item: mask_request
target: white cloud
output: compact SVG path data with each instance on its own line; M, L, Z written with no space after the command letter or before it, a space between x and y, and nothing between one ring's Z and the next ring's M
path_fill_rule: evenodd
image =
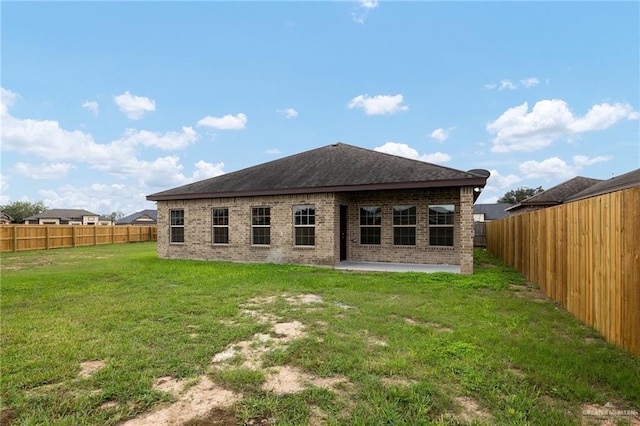
M389 95L377 95L371 98L366 94L354 97L347 105L349 109L362 108L367 115L371 115L394 114L401 111L405 111L409 109L407 105L402 105L403 99L403 95L399 94L393 96Z
M279 109L275 111L283 115L288 119L293 118L298 116L298 112L295 109L291 108L288 108L284 109Z
M237 130L245 128L247 121L247 117L244 113L240 113L235 116L228 114L222 117L207 116L203 118L197 122L197 126L209 127L216 128L222 130Z
M198 181L218 176L225 174L224 167L224 163L220 162L215 164L206 162L201 160L194 164L196 169L192 177L192 181Z
M356 22L360 24L364 24L369 12L374 9L378 7L378 0L358 0L358 9L352 13L352 19Z
M181 132L167 132L163 134L144 130L127 129L119 141L126 144L135 145L139 144L145 146L158 148L164 150L171 150L182 149L198 140L199 136L191 127L183 126Z
M4 204L9 203L10 199L8 195L6 195L6 192L9 188L9 177L5 175L0 175L0 204Z
M8 108L12 106L19 95L7 89L0 87L0 114L4 115L8 110Z
M144 117L145 113L155 111L155 101L149 98L141 96L132 95L129 91L125 91L123 94L114 96L114 101L118 106L121 112L123 112L129 119L136 120L142 119Z
M154 203L146 201L145 197L148 191L137 184L113 184L93 183L85 186L73 185L64 185L58 188L41 190L38 193L40 198L47 207L54 208L79 208L101 214L108 214L114 211L120 211L127 215L143 209L154 208Z
M483 191L486 192L495 192L504 190L506 188L511 188L515 184L521 181L521 178L513 174L511 174L504 176L500 174L498 170L492 169L490 172L490 176L487 181L487 183Z
M530 88L536 86L538 83L539 85L539 80L535 77L531 77L529 78L528 78L520 80L521 84L526 88Z
M554 140L577 133L589 131L606 129L625 117L631 120L638 119L639 115L630 105L617 103L612 105L606 103L593 106L585 116L577 117L571 112L566 102L558 99L538 101L530 111L527 102L515 107L510 108L494 121L487 124L485 130L494 135L492 152L531 151L536 150L550 145Z
M374 150L380 152L399 156L421 161L433 163L440 163L449 161L451 159L449 155L444 153L438 152L431 154L420 155L418 151L406 144L394 142L386 142L385 144L379 147L375 147Z
M434 139L439 142L443 142L447 140L448 139L450 135L449 133L453 128L445 130L446 129L441 128L437 128L430 134L430 138Z
M515 90L516 88L515 84L513 83L509 80L505 79L500 82L499 90L503 90L507 89L511 90Z
M11 168L12 172L34 179L57 179L66 177L69 171L75 168L72 164L66 163L57 163L45 164L47 163L35 164L19 162Z
M640 116L640 114L631 107L631 105L618 103L612 105L607 103L595 105L582 117L578 118L568 124L568 129L575 133L598 130L602 130L610 127L620 120L626 118L630 120L637 120Z
M265 153L271 155L277 155L281 154L281 151L279 149L273 148L275 149L269 149L265 150Z
M508 79L502 79L499 84L493 83L488 83L484 86L486 90L490 90L497 89L500 91L505 90L514 90L518 89L519 85ZM521 79L519 83L522 87L526 88L530 88L535 86L539 84L539 80L535 77L528 77L530 78Z
M573 158L574 164L579 168L592 165L597 163L609 161L614 158L611 156L597 156L592 158L582 155L575 155Z
M95 114L93 115L98 115L99 110L99 106L97 101L85 101L82 105L82 107L87 109L93 112Z
M557 157L552 157L539 162L535 160L530 160L520 164L519 169L526 178L535 179L543 179L547 181L557 179L567 179L576 176L578 168L569 164Z
M451 158L448 154L440 152L434 152L436 153L422 155L419 159L426 162L433 163L443 163L447 162L451 160Z

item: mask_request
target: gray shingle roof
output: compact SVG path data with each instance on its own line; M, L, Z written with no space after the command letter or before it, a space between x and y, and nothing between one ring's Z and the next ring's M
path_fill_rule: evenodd
M116 224L127 224L134 223L136 220L145 215L157 221L157 210L153 209L146 209L126 216L121 218L116 221Z
M495 220L508 217L509 215L506 209L512 206L512 204L506 203L494 203L492 204L474 204L473 211L474 214L484 214L485 220Z
M568 198L592 186L600 181L599 179L595 179L578 176L561 183L538 194L534 195L507 209L509 211L513 211L525 206L536 205L541 205L550 206L560 204L566 202Z
M566 201L576 201L582 199L596 196L633 187L640 186L640 168L606 180L603 180L569 197Z
M93 213L86 210L80 209L51 209L36 215L25 218L25 220L50 219L79 219L85 216L100 216L96 213Z
M473 186L484 187L489 173L483 170L463 171L357 147L342 143L336 143L234 172L146 196L148 200L161 200L286 194L384 189L415 188L451 186Z

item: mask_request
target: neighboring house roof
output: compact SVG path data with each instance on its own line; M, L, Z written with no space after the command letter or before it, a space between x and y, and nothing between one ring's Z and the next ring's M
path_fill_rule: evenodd
M146 199L156 201L165 200L264 195L272 195L329 192L459 186L471 186L484 187L489 171L482 170L463 171L357 147L342 143L336 143L241 170L150 195Z
M569 197L566 201L575 201L608 193L630 188L640 186L640 168L621 175L613 177L607 180L603 180Z
M601 180L578 176L561 183L538 194L529 197L517 204L506 209L508 211L516 210L522 207L531 206L551 206L561 204L567 201L572 196L588 188L601 181Z
M116 221L116 224L120 225L121 224L130 224L135 222L142 217L146 216L150 218L157 222L157 210L153 209L148 209L146 210L140 211L121 218Z
M475 204L473 208L473 214L483 214L486 221L487 220L495 220L508 217L509 215L506 209L512 206L512 204L506 203L495 203L491 204Z
M99 216L98 214L90 212L86 210L80 209L51 209L36 215L25 218L25 220L52 219L65 219L65 220L81 218L84 216Z

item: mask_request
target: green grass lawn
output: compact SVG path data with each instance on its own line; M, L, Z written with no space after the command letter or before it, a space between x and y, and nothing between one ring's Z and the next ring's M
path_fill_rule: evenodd
M234 398L223 406L209 406L204 416L186 422L190 425L237 424L594 424L610 421L624 424L639 420L634 413L640 411L640 360L607 343L594 330L582 324L526 283L517 273L483 251L476 251L475 275L349 272L289 265L241 264L157 259L154 243L139 243L7 254L1 256L1 388L2 424L57 425L111 425L177 404L205 378ZM281 392L270 387L275 372L287 370L302 376L299 389ZM165 391L153 384L162 377L182 384L182 393ZM82 368L89 360L97 362L98 370L82 375ZM294 332L279 330L275 324L296 326Z

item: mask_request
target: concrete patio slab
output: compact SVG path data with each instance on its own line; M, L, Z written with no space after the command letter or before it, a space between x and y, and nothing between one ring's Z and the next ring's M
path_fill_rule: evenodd
M361 262L343 261L334 266L334 268L340 270L367 271L392 272L417 272L428 273L441 272L460 273L460 265L436 264L409 264L378 262Z

